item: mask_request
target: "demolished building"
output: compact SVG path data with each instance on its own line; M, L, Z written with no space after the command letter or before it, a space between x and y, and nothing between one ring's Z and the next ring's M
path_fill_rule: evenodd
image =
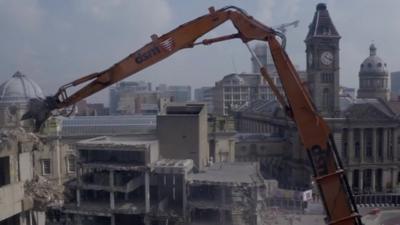
M191 159L159 159L158 140L150 139L146 140L122 137L99 137L78 142L76 146L78 155L77 164L77 177L66 184L70 198L65 200L64 207L49 209L48 218L49 224L108 224L112 225L137 224L198 224L205 215L210 220L205 224L258 224L257 207L258 192L262 190L264 184L257 163L218 163L208 167L200 173L193 173L194 164ZM210 206L204 207L204 203ZM217 209L220 205L222 209Z
M191 224L229 224L236 225L247 224L252 225L261 224L260 210L263 199L261 196L264 191L264 181L260 173L258 163L232 162L234 163L217 163L207 168L206 172L190 174L188 178L189 190L189 208L191 215Z

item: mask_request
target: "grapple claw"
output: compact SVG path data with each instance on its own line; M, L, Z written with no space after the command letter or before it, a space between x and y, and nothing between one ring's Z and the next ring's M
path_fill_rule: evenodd
M42 125L50 116L52 111L56 108L54 102L55 104L54 98L50 97L45 98L47 99L34 98L29 100L28 107L28 111L22 116L21 120L33 119L35 127L34 128L34 132L38 132L40 129Z

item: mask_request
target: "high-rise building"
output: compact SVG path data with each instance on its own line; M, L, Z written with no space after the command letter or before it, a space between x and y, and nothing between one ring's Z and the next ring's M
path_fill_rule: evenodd
M308 33L305 40L307 57L307 73L308 77L307 81L310 93L317 109L322 115L332 117L337 116L340 110L339 103L339 44L340 36L335 27L330 17L329 13L325 4L321 3L317 5L317 6L312 23L310 24Z
M114 115L119 114L131 114L135 113L135 99L138 94L149 93L152 91L151 83L146 82L142 81L137 82L129 81L119 82L116 86L110 88L110 114Z
M195 89L194 93L195 101L198 102L203 102L207 103L207 108L209 113L213 113L213 109L214 109L213 105L214 91L214 87L203 87Z
M400 92L400 71L395 71L390 74L390 80L391 92L394 96L394 99L399 100Z
M187 102L191 101L191 96L192 98L191 91L191 86L179 85L173 85L169 86L165 84L160 84L156 89L157 92L160 93L161 96L171 98L169 99L173 102Z
M264 44L259 43L254 46L253 50L260 63L268 69L272 68L275 69L271 54L267 45L267 44L262 43ZM256 59L253 57L251 57L252 67L252 73L258 73L260 72L260 68L258 63Z
M82 116L101 116L108 115L109 113L109 109L106 107L105 107L103 103L89 103L85 100L80 100L76 105L76 111L75 115Z

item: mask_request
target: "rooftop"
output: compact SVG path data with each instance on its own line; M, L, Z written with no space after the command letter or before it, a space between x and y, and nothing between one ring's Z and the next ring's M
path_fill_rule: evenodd
M266 133L237 133L235 136L236 140L240 142L251 141L281 141L285 139L279 136L276 136L276 134Z
M32 98L44 98L43 92L39 86L32 80L25 75L17 71L12 77L0 85L0 103L26 103Z
M92 147L96 148L93 150L99 149L103 149L112 150L116 148L125 150L137 150L144 149L148 146L152 144L157 144L157 140L151 139L148 140L140 139L132 137L126 137L106 136L102 136L100 137L93 138L85 140L84 140L77 142L77 146L80 147ZM87 149L85 148L85 150L89 150Z
M194 184L222 185L235 186L247 185L252 186L263 185L263 178L259 171L258 163L252 162L232 162L228 163L226 162L224 163L216 163L207 168L204 172L197 173L188 175L188 179L189 183Z
M160 159L152 164L152 168L154 169L156 173L185 173L190 171L193 167L193 160L189 159Z
M156 127L156 115L131 115L125 116L119 115L121 116L77 116L69 118L62 118L61 125L61 131L60 135L66 137L89 137L109 135L130 135L140 133L155 133Z

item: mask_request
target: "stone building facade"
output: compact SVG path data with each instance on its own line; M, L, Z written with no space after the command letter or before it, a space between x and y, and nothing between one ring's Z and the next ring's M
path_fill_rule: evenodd
M306 40L307 52L308 87L316 106L325 118L331 128L338 150L341 155L350 185L357 195L372 193L397 193L400 180L399 166L400 160L400 136L399 132L400 124L400 103L395 101L388 101L385 90L383 95L377 94L358 99L351 98L351 96L339 96L339 55L338 44L339 36L329 16L326 5L319 3ZM282 172L288 179L288 183L299 185L310 185L311 170L308 164L308 159L301 144L294 124L285 116L277 102L273 100L268 102L255 101L240 109L235 116L238 132L264 132L284 138L289 146L282 149L282 155L290 156L281 162ZM360 80L379 78L385 80L386 69L381 69L383 73L367 76L363 67L360 71ZM382 86L377 87L369 93L381 93ZM387 68L383 61L376 61L375 66L382 62L381 68ZM371 54L375 57L375 49L372 45ZM359 93L363 93L364 86L361 86ZM329 94L324 96L325 88ZM301 177L299 181L295 179Z
M35 153L40 143L39 139L28 131L32 128L30 121L20 121L20 119L26 111L29 99L36 97L43 97L42 91L36 83L20 72L16 72L13 76L0 85L0 224L14 224L18 225L33 224L44 224L43 216L33 210L33 200L25 193L26 189L24 185L26 181L31 181L37 173L34 168L35 163L39 163L35 159Z
M347 171L347 174L350 185L356 193L396 192L400 181L399 167L400 139L400 121L398 120L399 110L398 112L399 102L386 102L380 99L374 99L362 100L358 99L348 109L344 111L344 118L336 121L331 121L331 126L335 128L336 143Z

